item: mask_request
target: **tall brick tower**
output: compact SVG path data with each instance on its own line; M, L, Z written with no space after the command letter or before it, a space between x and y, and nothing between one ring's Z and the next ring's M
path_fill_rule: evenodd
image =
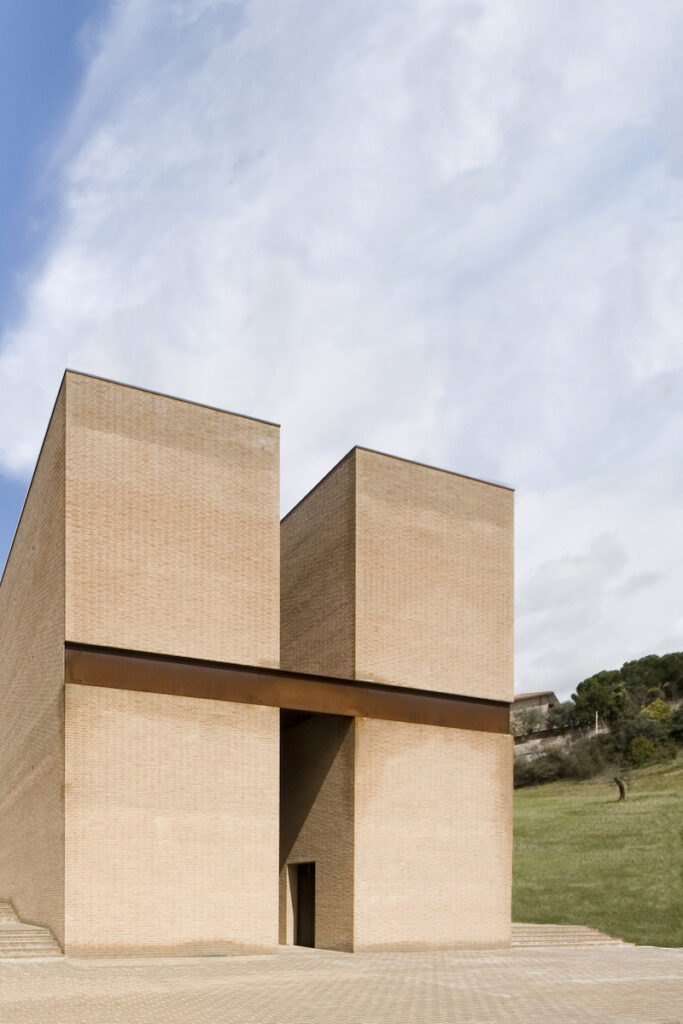
M357 447L279 524L278 426L68 371L63 380L0 586L0 899L12 902L22 920L50 928L67 954L273 952L279 941L350 950L506 945L510 936L512 621L512 491Z
M317 863L316 932L322 943L348 950L509 944L510 937L512 746L503 710L513 698L513 494L509 489L355 447L282 522L281 658L283 667L354 679L386 702L391 694L396 705L371 717L361 714L331 722L325 715L294 724L283 735L283 825L291 817L300 827L282 831L287 840L281 852L281 920L295 909L296 861ZM325 759L331 763L323 785L312 795L305 784Z

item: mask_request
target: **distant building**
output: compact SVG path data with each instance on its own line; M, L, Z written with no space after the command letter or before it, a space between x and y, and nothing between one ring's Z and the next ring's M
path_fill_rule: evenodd
M515 743L519 743L521 738L544 730L546 726L547 716L549 708L559 703L555 694L550 691L535 691L515 695L511 711L511 725L512 731L516 738Z
M533 708L538 708L547 713L549 708L559 703L558 699L553 691L537 691L527 693L515 694L512 709L512 713L522 710Z
M510 939L512 750L509 722L512 685L513 492L509 489L356 447L279 523L279 429L276 425L67 371L64 377L0 586L0 899L11 901L25 921L50 927L67 954L270 952L280 941L347 951L507 945Z

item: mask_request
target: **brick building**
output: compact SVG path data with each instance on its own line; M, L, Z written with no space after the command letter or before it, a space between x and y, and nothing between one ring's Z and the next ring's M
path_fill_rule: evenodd
M510 935L512 744L508 724L512 687L512 492L506 488L355 447L280 523L278 426L68 371L63 380L0 586L0 899L11 901L24 921L49 927L68 954L268 952L284 941L347 950L506 945Z
M547 715L548 710L559 703L558 699L553 691L534 691L517 694L515 694L512 709L513 713L518 711L537 710Z

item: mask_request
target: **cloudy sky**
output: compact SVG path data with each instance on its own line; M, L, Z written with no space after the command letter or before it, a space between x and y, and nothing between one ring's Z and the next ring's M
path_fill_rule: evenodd
M294 0L6 0L0 6L0 557L4 560L64 366L282 422L283 513L355 442L516 487L517 527L517 691L551 688L566 697L584 676L641 655L683 649L683 81L683 4L678 0L345 0L335 3Z

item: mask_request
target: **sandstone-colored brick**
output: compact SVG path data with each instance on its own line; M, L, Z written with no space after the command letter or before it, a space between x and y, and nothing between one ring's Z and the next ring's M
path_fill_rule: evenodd
M511 826L511 740L508 736L389 721L314 716L290 725L283 740L282 835L278 835L279 709L127 690L63 683L63 641L228 662L277 667L281 622L283 668L508 701L512 694L512 493L507 489L356 448L282 522L282 617L279 613L278 430L272 425L69 372L65 376L0 589L0 695L5 716L0 754L0 899L11 900L24 920L49 927L72 954L267 951L278 941L278 867L283 939L291 940L292 895L286 866L309 859L316 863L316 944L343 950L498 945L509 941Z
M282 522L281 644L284 667L393 685L507 701L513 698L513 493L510 489L355 447Z
M0 587L0 697L3 707L0 753L0 899L11 900L24 921L47 926L71 950L267 949L277 942L278 821L277 816L279 723L277 709L70 686L65 726L64 698L64 640L208 659L277 667L279 660L279 590L278 427L76 373L66 372ZM69 753L65 842L65 742ZM189 908L178 909L177 895L187 894Z
M66 640L214 660L277 667L279 662L279 428L274 425L67 371L66 380Z
M508 701L512 699L513 605L513 493L509 489L355 447L282 521L281 650L285 667L385 684ZM353 729L353 797L349 828L353 829L353 868L344 872L353 891L353 950L506 945L510 938L512 748L510 736L357 717ZM325 820L311 814L300 860L324 858L329 834ZM281 881L281 904L292 910L284 875Z
M509 489L358 448L356 452L356 545L355 678L499 700L513 700L513 493Z
M355 594L354 555L355 545L355 453L351 452L281 522L281 664L284 669L354 678Z
M270 707L68 684L66 695L66 952L76 954L143 952L172 954L271 951L277 946L279 710Z
M366 950L465 947L507 945L510 939L512 832L512 737L448 728L358 718L355 727L354 950Z
M64 619L64 387L59 393L0 586L0 899L11 900L23 921L49 927L61 942L63 938L64 908L64 795L63 662Z

